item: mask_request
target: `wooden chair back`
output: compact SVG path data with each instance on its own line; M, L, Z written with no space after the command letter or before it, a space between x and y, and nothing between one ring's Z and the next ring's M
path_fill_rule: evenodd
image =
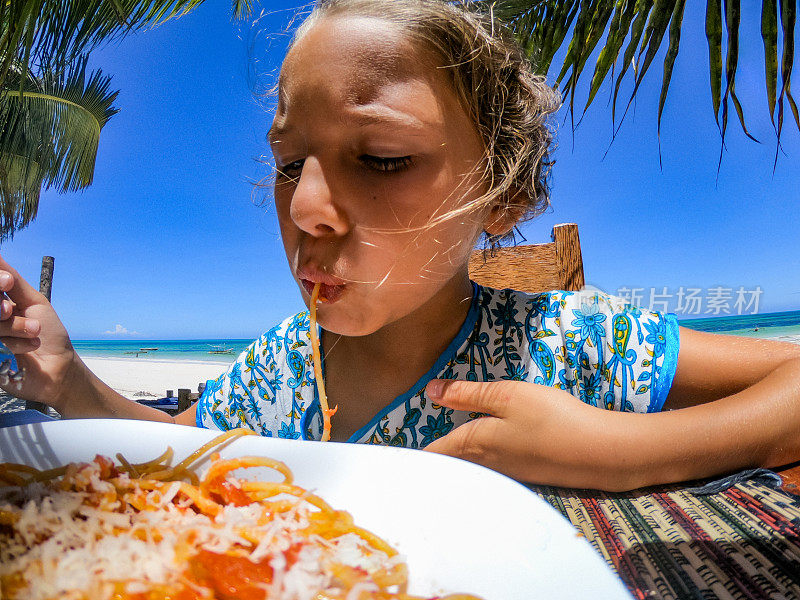
M470 279L481 285L502 289L509 288L529 293L557 290L578 291L584 287L584 275L581 251L577 225L573 223L555 225L551 235L553 241L549 243L500 248L493 251L476 250L472 253L469 263Z

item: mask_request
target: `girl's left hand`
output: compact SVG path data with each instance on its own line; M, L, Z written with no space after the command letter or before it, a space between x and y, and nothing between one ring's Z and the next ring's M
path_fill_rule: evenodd
M629 482L619 480L625 469L624 458L615 466L608 459L613 450L608 444L610 431L616 428L620 415L588 405L563 390L527 382L503 381L486 383L452 380L434 380L427 385L426 392L429 401L455 410L486 413L491 416L474 419L427 446L425 450L470 460L525 482L573 487L596 487L600 489L629 489Z

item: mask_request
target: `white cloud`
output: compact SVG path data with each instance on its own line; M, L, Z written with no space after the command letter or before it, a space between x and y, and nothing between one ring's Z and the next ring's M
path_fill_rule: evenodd
M104 332L105 335L121 335L119 336L128 335L138 335L137 331L129 331L127 328L120 324L116 324L115 329L113 330L109 330Z

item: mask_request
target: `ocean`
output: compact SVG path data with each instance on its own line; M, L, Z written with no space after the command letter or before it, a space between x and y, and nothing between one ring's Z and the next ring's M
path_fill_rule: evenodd
M215 362L230 362L252 343L253 339L209 339L187 340L137 340L73 340L73 344L78 354L84 357L118 358L148 360L169 360ZM227 351L222 353L217 351Z
M80 355L88 357L103 357L148 360L183 360L214 362L230 362L254 340L247 339L154 340L153 340L79 340L72 342ZM698 319L679 319L679 325L696 330L762 338L775 338L800 343L800 310L785 312L727 316ZM210 353L211 350L231 350L228 354Z
M679 319L680 325L694 330L752 337L779 339L800 343L800 310L792 311L746 315L737 315L697 319Z

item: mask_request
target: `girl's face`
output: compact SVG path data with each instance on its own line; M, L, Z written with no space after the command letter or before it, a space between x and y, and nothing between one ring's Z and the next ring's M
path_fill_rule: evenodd
M444 69L439 69L427 54L418 50L394 25L375 18L328 17L314 24L292 47L282 67L277 111L269 136L278 171L274 193L285 250L293 273L308 304L315 282L322 282L319 321L329 331L350 336L370 334L420 310L419 316L441 314L445 305L469 296L466 261L491 212L486 209L476 210L431 225L433 220L481 196L487 190L481 178L485 150L474 125L457 100Z

